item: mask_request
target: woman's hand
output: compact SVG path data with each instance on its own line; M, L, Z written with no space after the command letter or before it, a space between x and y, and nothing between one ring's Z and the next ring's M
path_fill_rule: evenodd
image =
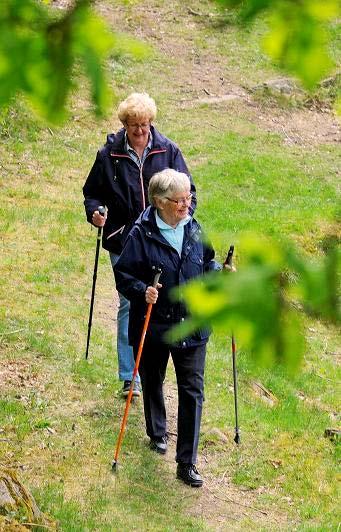
M158 289L162 287L162 284L158 283L156 288L152 286L148 286L145 293L145 299L148 304L155 304L158 298Z
M223 266L223 269L231 272L235 272L237 271L235 267L235 266L227 264L226 262Z
M106 221L107 217L107 210L106 210L104 215L101 215L97 209L93 214L92 217L92 223L97 227L103 227Z

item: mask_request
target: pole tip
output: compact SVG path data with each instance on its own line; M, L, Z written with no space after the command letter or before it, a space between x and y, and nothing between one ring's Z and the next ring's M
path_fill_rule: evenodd
M112 463L112 472L116 472L117 470L117 462L115 459Z
M240 435L238 434L236 434L234 440L234 441L238 446L240 442Z

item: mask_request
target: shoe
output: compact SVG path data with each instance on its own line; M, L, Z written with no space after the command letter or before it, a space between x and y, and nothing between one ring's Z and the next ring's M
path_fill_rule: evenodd
M131 381L129 380L125 380L123 386L122 391L122 395L123 397L127 397L129 393L131 384ZM135 381L134 383L133 390L133 397L139 397L141 394L141 390L140 385L139 383Z
M167 450L168 439L167 436L163 436L162 438L157 440L153 439L150 439L150 443L149 444L151 449L155 451L160 454L166 454Z
M203 480L201 476L197 470L195 464L178 463L177 468L177 478L181 480L186 484L192 487L201 487L203 484Z

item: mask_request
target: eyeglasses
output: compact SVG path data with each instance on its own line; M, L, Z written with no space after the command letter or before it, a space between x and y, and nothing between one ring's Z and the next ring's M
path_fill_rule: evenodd
M132 129L139 129L146 130L150 128L150 124L149 122L147 123L143 123L139 124L137 123L131 124L125 123L126 127L128 127Z
M177 200L170 198L166 197L167 200L178 205L185 205L191 202L193 194L189 194L187 197L178 199Z

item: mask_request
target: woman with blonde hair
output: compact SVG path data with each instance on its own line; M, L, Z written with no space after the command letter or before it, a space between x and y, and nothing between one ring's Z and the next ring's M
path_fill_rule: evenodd
M149 204L148 197L148 186L152 175L166 168L171 168L189 175L192 198L189 208L192 214L196 205L195 187L181 152L177 145L158 131L153 124L157 113L155 100L145 93L132 93L119 104L117 114L123 126L119 131L108 135L106 144L99 150L94 163L83 188L85 210L89 222L97 227L103 226L103 247L109 251L113 268L120 255L125 239L138 216ZM133 351L128 342L129 301L119 292L119 308L117 318L117 345L119 368L119 378L123 383L123 396L128 395L134 366ZM134 386L134 396L140 396L139 379ZM106 215L102 217L98 210L99 206L106 206Z

